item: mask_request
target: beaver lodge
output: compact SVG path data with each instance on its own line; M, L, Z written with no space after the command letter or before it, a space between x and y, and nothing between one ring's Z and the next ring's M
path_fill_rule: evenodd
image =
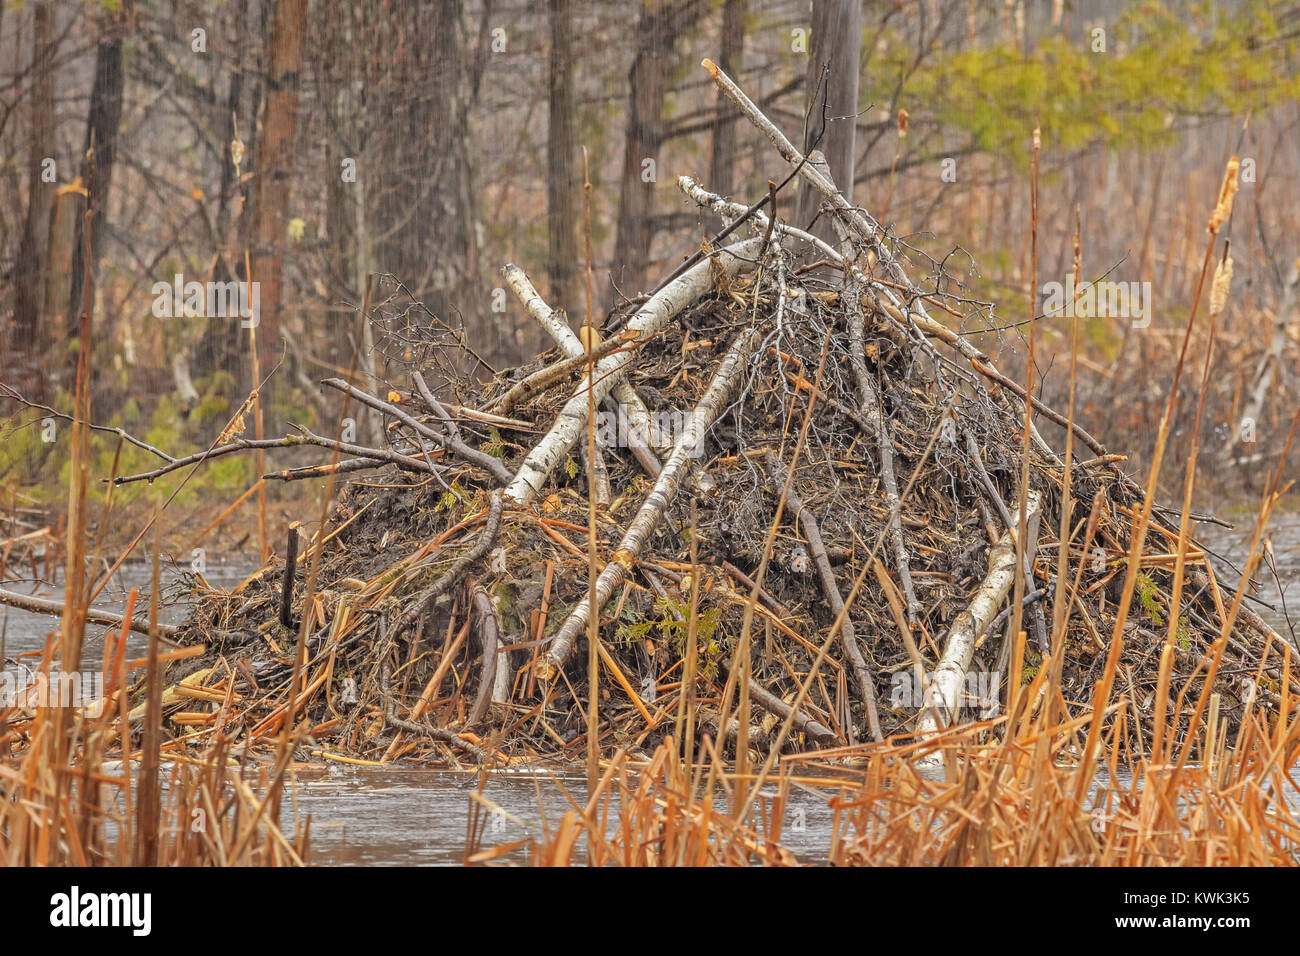
M967 334L992 308L965 298L960 282L886 232L865 209L854 208L726 76L708 64L716 82L770 139L791 170L753 207L729 201L682 176L680 190L722 226L651 293L618 307L592 334L546 304L519 266L504 268L504 283L556 344L528 364L483 382L449 357L460 348L454 332L366 306L364 317L389 361L383 395L333 377L342 416L380 415L386 442L366 446L307 433L264 444L307 443L335 449L325 464L275 473L279 479L326 477L333 497L326 521L229 592L206 586L175 640L207 650L169 665L163 702L175 737L270 741L290 717L302 753L345 760L488 764L581 759L594 726L600 752L648 753L669 736L729 753L830 751L892 739L934 759L957 725L983 727L962 745L999 738L1009 712L1042 712L1138 751L1166 728L1175 740L1207 710L1232 736L1250 708L1275 709L1291 683L1288 645L1220 582L1179 512L1158 505L1072 416L1032 400ZM823 195L817 236L782 220L780 188L800 178ZM1064 734L1060 758L1082 759L1083 737ZM258 444L235 436L229 451Z

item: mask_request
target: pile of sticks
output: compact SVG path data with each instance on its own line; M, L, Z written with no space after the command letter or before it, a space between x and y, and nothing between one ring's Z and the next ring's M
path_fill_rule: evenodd
M650 749L667 736L736 752L847 746L904 735L933 739L955 724L997 716L1042 667L1059 668L1061 699L1034 703L1071 718L1087 707L1093 685L1112 676L1135 713L1179 714L1188 693L1213 692L1224 716L1277 698L1288 644L1240 601L1224 597L1206 553L1180 533L1176 513L1156 508L1095 437L1012 381L950 318L990 313L932 262L924 290L907 273L916 254L843 196L818 162L810 162L726 75L705 60L714 82L770 140L791 174L821 194L820 235L781 219L778 185L750 205L728 201L687 176L677 182L684 196L723 226L654 291L577 333L516 265L504 268L505 283L556 348L481 387L471 376L432 387L417 362L382 396L339 377L323 382L382 421L383 447L300 431L283 439L228 441L121 481L151 478L191 463L250 448L306 444L334 450L335 462L268 474L287 481L381 471L345 487L323 527L230 591L205 590L177 641L208 644L198 683L177 671L178 684L212 703L210 713L187 708L184 735L226 734L257 742L300 720L313 756L353 762L561 759L580 755L593 727L601 748ZM1042 423L1067 437L1065 457L1038 431ZM1229 643L1222 667L1204 664L1220 636ZM1175 650L1159 676L1167 627ZM1141 747L1143 720L1122 727Z

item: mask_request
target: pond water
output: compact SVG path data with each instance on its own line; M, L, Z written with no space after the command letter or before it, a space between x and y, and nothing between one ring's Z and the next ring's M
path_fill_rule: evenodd
M300 817L311 814L311 854L313 863L332 865L450 865L462 863L478 775L433 771L374 770L367 768L349 768L299 775L282 808L283 821L290 822L295 806ZM490 847L544 834L545 829L553 830L567 810L580 810L587 794L585 775L529 771L489 775L482 796L506 812L481 809L481 846ZM791 786L784 817L780 842L802 862L823 863L830 849L834 820L827 798L836 791ZM726 811L726 796L719 793L714 809ZM586 844L580 841L574 859L583 859ZM507 858L522 862L527 858L521 854Z
M282 822L289 826L296 811L300 819L310 814L314 863L336 865L450 865L462 863L477 775L472 773L332 766L297 772L282 807ZM483 845L497 845L541 834L544 827L554 827L566 811L585 802L585 776L542 771L491 774L482 793L506 813L485 811ZM1285 635L1290 633L1286 612L1295 620L1300 609L1300 513L1287 513L1277 517L1271 532L1276 577L1268 568L1260 573L1255 609ZM801 862L823 862L832 842L833 813L827 802L835 790L792 785L784 819L782 842ZM41 650L58 621L54 618L0 606L0 644L7 659ZM1233 531L1207 525L1199 537L1223 559L1215 565L1225 586L1238 578L1225 561L1240 567L1248 550L1251 519L1245 517ZM120 611L130 586L148 590L148 568L134 565L123 570L95 602L98 607ZM213 584L231 587L250 573L247 565L209 565L205 577ZM85 657L94 662L102 656L104 626L88 627ZM60 599L62 589L10 580L6 589ZM184 618L184 605L176 602L164 610L163 619L173 624ZM128 644L130 656L144 656L146 638L135 634ZM165 591L173 590L178 577L174 569L165 574ZM137 604L147 608L147 597Z

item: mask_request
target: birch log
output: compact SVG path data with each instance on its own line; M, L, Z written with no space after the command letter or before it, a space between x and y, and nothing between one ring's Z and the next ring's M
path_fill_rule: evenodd
M504 494L515 504L527 504L536 496L548 478L586 430L588 413L588 387L594 391L594 404L599 405L630 367L635 354L630 350L608 356L597 363L590 378L585 378L560 412L552 429L529 453ZM756 258L761 248L762 238L754 238L722 249L713 257L705 259L669 284L647 302L628 322L626 328L640 338L655 334L675 316L714 288L714 270L719 268L731 277L756 268Z
M507 285L534 319L555 341L567 358L572 359L586 356L587 350L558 310L550 308L536 290L522 268L509 263L502 271ZM610 391L615 399L624 406L628 423L655 448L662 447L648 410L630 383L620 376Z
M708 430L727 406L740 380L748 358L761 336L758 328L743 333L730 348L708 388L691 415L652 489L629 526L612 558L597 578L595 607L602 607L631 570L640 552L674 498L689 462L699 454ZM588 622L591 602L582 600L557 631L547 655L538 661L534 671L543 680L552 680L571 654L576 636L585 632Z
M934 671L924 695L924 708L918 721L919 734L931 733L952 723L961 705L966 673L972 659L978 637L991 624L1014 582L1016 562L1015 536L1008 530L999 540L990 553L988 573L972 597L966 609L959 614L951 626L941 659ZM1027 495L1026 526L1031 532L1036 528L1041 506L1040 494L1030 490ZM921 762L942 763L937 754L931 754Z

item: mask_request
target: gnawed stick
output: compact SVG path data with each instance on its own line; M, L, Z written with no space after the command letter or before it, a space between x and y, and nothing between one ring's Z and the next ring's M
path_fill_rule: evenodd
M284 629L291 629L295 626L292 603L293 588L298 555L299 537L299 522L295 521L290 524L288 529L280 598L279 620Z
M836 581L815 516L804 505L791 485L786 496L786 502L802 531L820 578L826 599L837 616L842 618L841 641L856 677L866 710L870 732L875 740L883 741L883 734L880 725L873 678L868 669L857 640L851 616L844 612L845 604ZM766 452L764 459L773 482L778 489L786 488L788 473L783 463L772 452Z
M633 567L642 549L674 498L688 463L700 452L707 431L725 408L739 382L748 357L759 340L760 330L756 328L742 333L728 351L707 390L695 408L653 487L629 526L611 560L597 578L595 606L602 607ZM571 654L577 636L585 632L591 603L585 600L578 603L556 633L548 653L535 664L535 674L545 680L553 679Z
M801 711L796 712L790 705L764 687L752 676L748 682L750 696L754 702L770 713L781 718L789 718L793 712L792 726L817 744L838 744L842 742L833 730ZM728 670L724 667L724 673Z
M492 598L482 586L477 584L472 586L471 591L474 607L479 617L479 632L482 649L482 666L479 687L464 730L472 730L480 724L494 695L498 665L497 657L500 640L500 621Z
M597 363L590 378L585 378L558 416L550 432L529 453L506 492L508 498L519 504L526 504L536 496L552 472L568 453L587 427L588 388L592 389L597 400L603 400L631 364L633 357L630 352L618 352ZM762 239L751 239L723 249L685 273L646 302L629 321L626 328L641 338L653 335L683 310L715 288L715 270L720 269L730 277L756 268L756 259Z
M976 641L995 618L1015 579L1016 563L1015 533L1008 529L990 552L988 573L967 604L951 625L941 658L932 675L925 692L924 707L918 720L917 730L920 735L929 734L952 724L961 705L966 673L974 654ZM1040 512L1041 500L1039 493L1030 489L1027 493L1026 527L1030 528ZM931 754L921 760L932 765L941 765L939 754ZM1018 679L1018 675L1012 675L1009 679Z

